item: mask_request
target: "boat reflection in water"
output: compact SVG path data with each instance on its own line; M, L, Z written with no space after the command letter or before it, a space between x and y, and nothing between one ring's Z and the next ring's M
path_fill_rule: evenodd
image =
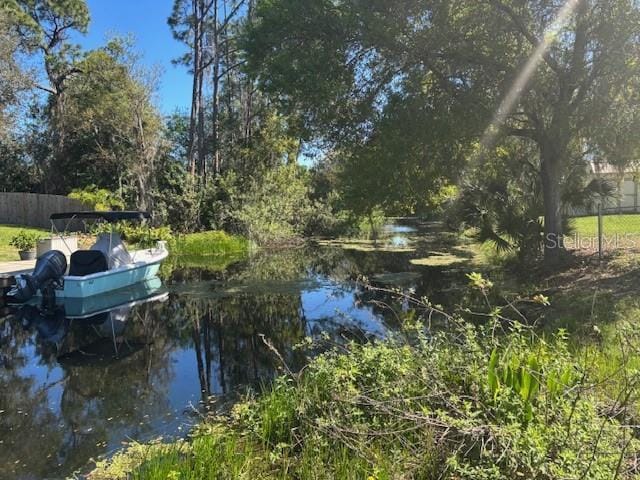
M126 438L147 438L153 429L149 418L162 418L168 424L176 423L174 416L163 418L161 413L170 411L166 402L150 400L148 393L156 382L163 383L153 370L155 352L163 347L153 340L158 324L151 318L154 311L165 308L169 294L158 277L101 295L80 299L58 298L50 305L35 303L12 306L10 315L0 320L0 478L65 478L99 454L114 451Z
M52 306L44 303L20 305L14 314L26 330L36 330L40 342L55 345L59 363L74 362L85 364L122 358L143 347L145 342L134 342L126 340L123 335L129 317L133 307L150 302L165 301L168 297L168 291L163 287L160 279L156 277L129 287L104 294L83 298L57 298ZM86 330L81 335L74 335L74 342L65 342L69 334L74 329ZM89 344L77 343L78 337L88 336Z

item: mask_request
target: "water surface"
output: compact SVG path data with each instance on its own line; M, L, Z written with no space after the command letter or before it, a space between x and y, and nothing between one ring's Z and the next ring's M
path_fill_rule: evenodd
M123 442L184 435L207 411L222 408L250 388L258 390L283 371L281 362L265 344L264 338L281 353L289 368L299 368L306 360L305 352L293 347L309 337L328 338L335 342L384 336L398 325L396 316L383 306L390 301L389 295L367 291L358 280L363 275L376 285L410 290L442 303L448 302L464 274L464 268L427 267L414 265L409 261L436 247L429 240L431 232L417 226L399 225L388 228L385 237L365 247L309 244L300 248L261 252L223 268L206 265L166 268L162 286L156 285L136 303L83 319L68 319L68 313L46 316L21 313L0 320L0 477L26 479L61 478L86 469L92 460L109 454L122 446Z

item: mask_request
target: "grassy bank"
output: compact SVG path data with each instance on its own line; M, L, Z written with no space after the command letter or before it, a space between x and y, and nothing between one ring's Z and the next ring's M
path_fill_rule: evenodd
M263 395L240 402L228 416L209 420L195 431L190 441L167 445L136 445L96 468L90 479L136 478L143 479L255 478L346 479L437 478L469 479L558 478L636 478L635 459L640 452L640 446L629 426L635 417L639 374L632 356L640 341L626 329L610 329L605 344L574 342L564 330L538 335L510 305L489 308L480 315L483 324L469 323L469 311L457 315L435 314L449 323L447 331L430 335L415 318L431 318L434 312L425 304L417 306L405 321L405 329L395 337L375 344L356 345L316 357L302 373L281 376ZM544 311L548 307L546 297L534 296L519 301ZM486 300L490 284L477 276L472 280ZM507 319L509 310L517 320Z
M170 255L168 260L164 262L161 271L166 278L174 268L200 268L212 271L221 271L225 269L231 264L244 259L248 254L252 244L245 238L228 234L222 231L209 231L176 236L169 241Z
M246 239L241 237L228 234L222 231L209 231L177 236L173 242L174 254L178 256L187 257L201 257L225 255L247 252L250 247L250 242Z
M15 248L9 245L10 239L22 230L24 230L30 233L36 233L45 236L48 232L44 230L27 227L11 225L0 225L0 261L14 261L19 260L18 250Z

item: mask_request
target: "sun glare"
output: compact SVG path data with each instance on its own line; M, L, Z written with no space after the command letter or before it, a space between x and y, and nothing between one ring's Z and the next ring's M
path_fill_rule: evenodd
M492 145L500 129L505 122L509 115L511 115L519 100L539 66L544 60L544 56L558 37L558 35L567 24L572 14L579 4L581 0L567 0L554 21L545 32L543 37L530 56L502 101L495 114L490 124L484 133L480 144L482 148L479 151Z

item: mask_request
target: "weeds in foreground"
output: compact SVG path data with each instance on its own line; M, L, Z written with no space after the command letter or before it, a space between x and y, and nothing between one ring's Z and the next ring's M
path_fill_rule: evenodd
M632 359L638 352L635 336L623 338L624 345L605 379L588 349L575 354L568 347L568 335L562 330L552 335L538 335L520 314L508 319L506 311L518 312L516 303L496 308L488 302L491 283L477 274L469 278L487 302L485 311L476 313L485 320L481 326L442 311L424 299L404 297L413 307L401 332L382 342L363 344L353 343L339 351L330 351L312 360L302 372L281 377L262 396L245 398L227 417L210 420L197 429L187 446L155 448L129 466L125 474L109 468L122 462L118 455L111 463L100 465L90 478L188 479L205 478L302 478L386 479L397 478L507 479L520 478L553 479L594 479L633 478L640 473L637 461L640 445L636 437L634 406L640 376ZM436 315L448 323L448 329L435 332L424 326ZM526 301L547 305L548 299L538 295Z

